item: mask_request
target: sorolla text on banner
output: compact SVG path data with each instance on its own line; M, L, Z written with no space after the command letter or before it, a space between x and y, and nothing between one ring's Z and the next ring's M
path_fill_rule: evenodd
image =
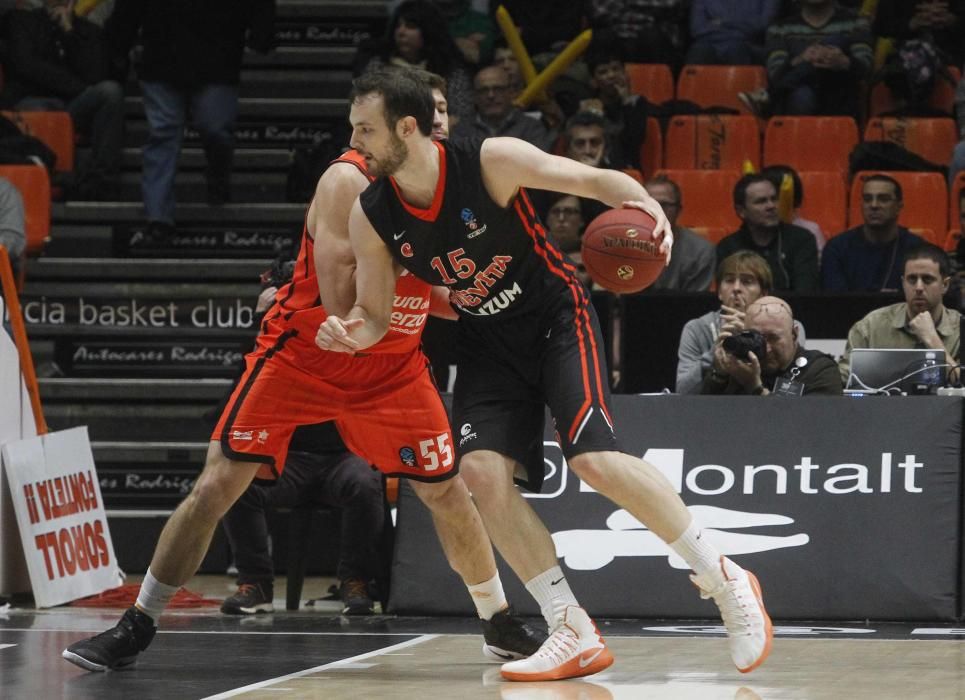
M81 427L5 444L2 450L3 462L11 492L36 603L40 607L49 607L114 587L121 583L86 428Z

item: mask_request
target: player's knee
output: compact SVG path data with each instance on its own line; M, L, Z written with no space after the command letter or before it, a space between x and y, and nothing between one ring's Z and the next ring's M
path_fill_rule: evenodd
M478 451L467 454L461 459L459 464L461 476L477 501L481 498L492 498L512 486L512 476L500 461L492 459L486 452Z
M204 517L220 519L250 483L253 472L230 460L218 451L209 450L208 457L205 466L187 498L188 506L198 513L200 517Z
M456 504L463 494L459 492L466 492L466 487L461 477L457 475L450 479L433 482L419 482L414 480L410 481L411 486L424 505L431 510L440 510L449 508ZM466 498L468 502L468 492Z
M585 483L599 490L599 486L606 483L611 472L611 466L601 453L583 453L566 459L570 469Z

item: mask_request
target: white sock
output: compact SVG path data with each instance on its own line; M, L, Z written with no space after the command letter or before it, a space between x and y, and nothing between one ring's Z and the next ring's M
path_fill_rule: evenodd
M720 571L720 552L703 537L701 531L697 526L695 521L691 519L691 522L679 538L669 545L690 567L698 576L703 575L711 571Z
M567 606L579 606L559 566L554 566L525 583L527 589L537 602L550 630L554 629L562 620Z
M467 586L480 618L484 620L488 620L497 613L508 606L498 572L495 576L488 580L475 585Z
M148 569L140 589L135 605L142 612L152 618L156 624L161 614L169 602L181 587L173 586L158 581Z

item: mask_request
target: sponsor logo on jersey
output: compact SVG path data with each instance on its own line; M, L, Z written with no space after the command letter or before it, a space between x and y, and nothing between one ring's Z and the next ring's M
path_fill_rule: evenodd
M410 243L406 242L401 246L400 251L403 256L407 258L413 258L414 252Z
M472 298L471 300L476 304L464 305L460 304L461 309L470 315L484 316L488 316L497 314L510 306L516 298L522 295L522 289L517 281L511 288L505 289L486 301L482 302L478 299ZM454 296L459 292L456 292L452 295ZM459 304L459 300L455 303Z
M413 448L404 445L399 451L400 460L405 467L416 467L417 465L415 452Z
M393 240L399 241L397 240L401 239L405 234L407 230L403 230L402 232L395 234L393 234Z
M426 322L430 303L427 297L421 295L413 296L401 296L395 295L393 303L393 309L390 319L390 331L410 335L417 334Z
M487 229L487 225L484 224L480 225L472 211L465 207L461 212L461 218L469 231L466 238L470 239L474 238L484 233Z
M236 430L232 432L232 439L242 441L249 441L253 440L253 431L240 431Z
M265 444L269 436L269 432L263 429L257 433L257 441L261 444Z
M465 443L473 439L477 438L477 434L472 430L471 424L467 423L461 426L460 433L462 437L459 442L459 448L463 447Z

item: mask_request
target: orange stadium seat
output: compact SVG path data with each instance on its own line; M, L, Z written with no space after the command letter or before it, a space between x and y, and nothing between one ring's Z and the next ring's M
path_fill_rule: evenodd
M72 119L67 111L23 111L17 112L5 111L1 113L19 126L21 131L38 139L46 144L56 155L55 172L71 172L74 167L74 159L75 137Z
M640 170L630 167L632 168L627 168L621 169L621 173L622 172L629 175L642 185L644 182L644 178L643 174Z
M956 85L961 78L961 72L957 67L947 66L950 76L954 82L950 82L940 77L937 81L934 89L928 101L928 106L952 116L954 107ZM898 107L890 90L883 82L879 81L871 89L869 99L869 115L876 116L893 111Z
M669 66L665 64L654 64L626 63L625 67L628 75L630 91L635 94L643 96L651 103L658 104L674 99L674 89L673 76Z
M678 222L681 226L705 228L722 227L729 233L738 229L741 223L736 214L733 204L733 190L742 173L738 170L686 170L664 169L657 172L664 175L679 185L682 196L682 209Z
M691 101L703 107L721 106L737 109L744 114L750 113L737 96L739 92L753 91L767 85L765 69L761 66L743 66L685 65L678 78L676 93L677 99Z
M830 239L846 230L847 214L847 192L846 183L840 172L834 171L805 171L798 173L801 179L804 194L800 214L802 218L816 222L821 228L826 240Z
M902 186L904 203L899 219L899 224L908 228L929 229L933 232L947 231L949 227L947 219L948 209L948 194L945 178L942 174L933 172L887 171L861 171L855 175L851 186L849 212L849 220L852 226L857 226L862 222L861 199L863 184L868 176L874 174L885 174L897 180Z
M664 166L664 141L659 121L653 117L648 117L647 123L646 137L641 147L640 155L641 169L645 178L651 177L653 173Z
M953 181L950 189L949 204L949 222L952 227L958 227L960 220L960 213L961 193L965 187L965 171L958 173Z
M929 228L924 228L914 227L909 229L914 234L925 240L928 243L941 247L944 243L943 237L938 234L933 230Z
M736 227L708 226L696 226L688 228L709 241L715 245L725 237L736 230Z
M956 252L961 236L961 229L953 229L948 232L943 243L943 249L947 252L952 253Z
M769 119L765 132L763 150L763 165L780 164L788 165L799 171L824 171L837 170L845 173L848 169L848 156L859 141L857 123L850 117L790 117L780 116Z
M670 120L665 140L664 167L674 169L740 169L745 161L750 161L757 170L760 166L761 146L760 132L757 121L754 117L746 115L696 115L676 116Z
M934 163L947 166L950 161L953 148L958 143L958 134L955 122L952 118L916 118L894 117L874 117L868 121L864 133L864 140L888 141L896 144Z
M20 192L24 205L26 245L28 253L37 253L42 250L49 236L51 213L51 188L49 176L45 167L41 165L0 165L0 176L10 181Z

